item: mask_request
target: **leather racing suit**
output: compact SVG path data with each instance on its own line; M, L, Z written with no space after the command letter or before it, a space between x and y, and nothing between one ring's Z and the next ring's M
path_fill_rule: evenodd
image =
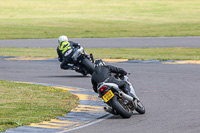
M60 68L63 69L68 69L72 66L68 65L68 63L72 63L73 65L73 59L71 58L73 54L73 49L78 46L80 45L80 44L70 41L65 41L61 42L59 46L57 48L58 60L63 63L60 64Z
M112 83L114 83L118 85L120 89L122 89L124 92L125 93L131 96L132 96L130 92L130 88L128 83L122 80L119 80L113 77L111 74L112 73L120 74L125 75L127 74L127 72L121 68L116 67L109 65L105 65L103 66L98 66L94 69L91 80L93 86L93 90L97 93L97 85L102 82L106 80L107 79L108 79L107 82Z

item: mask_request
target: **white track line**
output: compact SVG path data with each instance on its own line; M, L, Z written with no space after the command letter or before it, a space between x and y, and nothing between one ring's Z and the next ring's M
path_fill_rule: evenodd
M70 129L69 129L62 131L56 133L64 133L75 130L89 126L97 123L107 119L113 116L109 114L110 115L108 115L103 118L89 123L81 126Z

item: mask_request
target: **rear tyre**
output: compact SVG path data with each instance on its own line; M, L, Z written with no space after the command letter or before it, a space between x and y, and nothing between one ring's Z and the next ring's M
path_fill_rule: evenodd
M86 58L82 60L82 64L86 67L90 74L92 75L94 68L94 64L88 59Z
M130 118L132 116L132 112L130 108L124 103L123 99L119 98L115 95L110 101L110 104L115 111L116 109L116 111L121 117L126 118Z
M87 73L82 73L82 74L84 77L87 76Z

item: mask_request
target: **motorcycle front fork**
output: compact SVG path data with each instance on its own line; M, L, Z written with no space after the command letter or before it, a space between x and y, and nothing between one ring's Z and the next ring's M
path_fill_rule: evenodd
M132 85L129 83L130 87L130 94L131 92L138 101L140 99L138 98L134 89Z

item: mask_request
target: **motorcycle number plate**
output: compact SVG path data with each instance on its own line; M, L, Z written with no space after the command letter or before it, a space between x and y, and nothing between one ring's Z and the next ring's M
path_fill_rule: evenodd
M114 96L114 95L112 91L110 90L102 97L106 103L107 102Z

